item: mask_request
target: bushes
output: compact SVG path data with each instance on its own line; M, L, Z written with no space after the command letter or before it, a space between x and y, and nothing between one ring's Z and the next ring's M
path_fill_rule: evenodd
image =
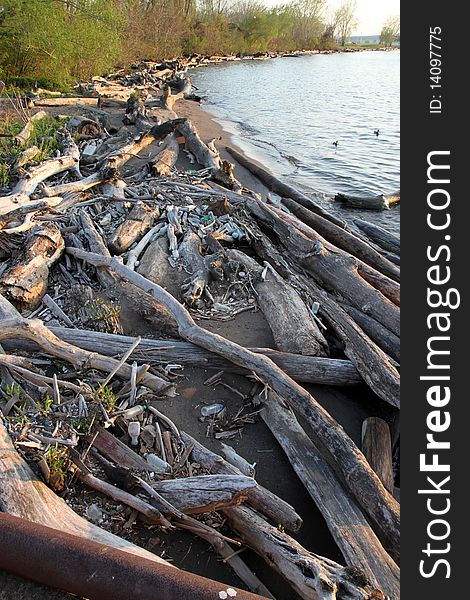
M140 58L170 58L183 53L246 53L305 49L332 42L332 35L325 36L326 28L321 16L326 0L294 0L289 4L269 9L259 0L4 0L0 4L0 77L10 83L28 87L35 86L62 90L78 79L87 79Z

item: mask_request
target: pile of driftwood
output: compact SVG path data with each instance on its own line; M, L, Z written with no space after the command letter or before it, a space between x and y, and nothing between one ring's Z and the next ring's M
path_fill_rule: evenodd
M132 509L126 523L138 518L161 529L183 528L208 541L253 592L274 598L235 552L242 544L251 548L288 581L300 599L399 598L399 511L392 467L392 443L397 447L386 422L374 417L364 423L362 452L301 382L348 386L364 381L380 399L399 410L399 245L394 237L366 222L348 225L231 149L232 156L272 190L269 201L242 186L231 162L222 159L213 141L204 143L192 123L177 116L177 102L193 94L190 81L171 66L148 64L82 85L83 97L35 101L37 105L74 106L63 131L61 154L18 170L16 184L0 200L0 410L0 510L156 560L163 560L102 528L104 516L97 506L87 506L82 518L56 494L78 482ZM204 447L165 415L165 398L174 395L178 370L187 364L248 375L259 386L244 414L259 413L284 450L295 471L320 510L344 558L344 566L310 552L293 539L302 522L294 508L255 481L252 466L227 446L225 459ZM247 348L198 326L199 319L230 319L245 310L261 310L271 328L277 349ZM118 304L129 302L148 324L152 340L122 336ZM216 432L232 431L234 426L216 427L222 416L216 412L206 418ZM31 125L28 120L17 143L25 145ZM342 358L330 358L331 347L341 348ZM221 533L222 522L230 528L232 534Z

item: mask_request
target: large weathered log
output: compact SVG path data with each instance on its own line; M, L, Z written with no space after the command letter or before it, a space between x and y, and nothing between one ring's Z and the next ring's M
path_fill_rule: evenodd
M73 255L95 266L108 268L120 277L130 281L162 303L172 314L177 322L180 336L185 339L217 353L243 367L253 370L262 380L282 397L305 418L323 446L331 455L349 488L372 521L380 534L380 538L393 557L399 557L399 507L395 499L387 492L359 449L323 407L303 388L297 384L282 371L267 357L254 353L216 334L205 330L196 324L188 311L166 291L121 264L115 259L110 260L101 256L73 248L67 250Z
M0 340L15 339L19 338L35 342L45 352L70 363L75 367L81 369L95 369L109 373L121 364L119 360L93 352L89 352L67 343L57 338L39 319L25 319L21 317L5 319L1 321ZM142 383L157 392L162 393L169 392L172 388L172 384L153 374L147 373L141 378ZM125 362L118 370L118 374L128 380L131 376L131 367Z
M60 97L56 98L39 99L34 100L34 106L46 107L69 106L74 106L78 104L95 107L98 105L98 98L80 97Z
M249 496L257 485L254 479L241 475L205 475L161 481L151 486L168 501L178 509L187 514L193 514L216 511L229 506L238 504Z
M294 415L278 396L272 393L265 404L261 416L283 449L296 473L306 488L322 514L348 566L360 568L371 582L392 598L399 598L399 569L384 549L355 501L345 490L334 472L302 428Z
M385 488L392 494L394 489L394 484L392 460L392 446L390 428L386 422L378 417L369 417L363 422L362 431L362 450L364 454L374 470L378 475L383 483Z
M400 276L400 269L386 259L372 247L361 239L353 234L318 215L288 198L284 198L283 202L298 218L311 227L331 243L352 255L360 259L375 269L394 280L399 282Z
M276 351L268 348L249 348L253 352L266 355L296 381L323 385L346 386L360 384L363 380L352 363L348 360L306 356ZM174 363L207 369L220 370L248 375L247 370L213 353L188 342L171 340L142 339L132 355L135 360L164 365ZM92 352L100 352L109 356L121 355L136 341L133 337L86 330L51 327L50 329L58 338ZM12 350L11 342L5 342L5 349ZM22 349L30 349L34 346L21 344ZM17 339L16 344L22 343Z
M165 144L161 151L151 160L149 164L151 172L156 175L163 177L169 175L173 168L177 162L179 154L179 144L175 134L171 134L167 139Z
M270 265L262 279L263 268L256 261L239 251L233 250L229 252L230 258L242 264L254 277L253 284L257 293L257 301L269 325L278 349L282 351L297 354L317 356L327 356L329 352L327 343L317 324L303 301L295 290L279 276Z
M350 306L341 303L341 306L374 342L379 347L388 355L399 363L400 361L400 338L391 332L379 322L360 311Z
M304 225L297 228L297 223L302 223L295 218L290 218L277 210L258 200L247 200L247 206L252 214L263 223L274 231L283 245L290 253L293 259L310 273L328 290L343 297L348 303L376 319L394 333L399 336L400 326L399 309L374 287L358 274L358 260L336 248L327 242L313 230Z
M157 555L151 553L90 523L76 514L61 498L36 477L25 461L19 456L10 440L2 421L0 419L0 509L4 512L59 530L64 531L91 540L164 564L169 564Z
M236 160L240 164L261 180L272 191L286 198L291 198L304 207L321 216L342 228L346 228L346 223L332 214L325 210L308 197L297 190L281 181L266 170L254 163L245 156L230 147L225 148Z
M258 485L252 489L247 499L247 503L259 512L267 516L278 525L280 524L290 531L297 532L302 524L302 519L296 512L293 507L262 486ZM191 445L192 449L191 455L194 461L213 474L237 475L241 475L241 471L226 461L220 456L209 450L185 432L181 432L182 439L187 445Z
M400 202L400 194L399 192L395 194L372 196L355 196L343 194L337 194L334 199L341 202L349 207L370 210L386 210Z
M265 560L271 567L285 578L296 593L304 600L367 600L374 598L386 600L384 594L368 581L366 576L358 569L343 566L333 561L310 552L305 549L292 538L278 529L270 525L255 513L246 507L241 506L234 508L228 508L223 511L231 528L235 530L244 542Z
M186 121L177 128L185 139L186 144L188 148L195 156L199 164L211 170L212 177L224 186L230 189L237 191L241 190L242 186L235 178L233 174L233 165L227 161L222 160L219 153L213 144L207 145L201 140L197 131L191 122Z
M127 250L130 246L149 230L155 219L160 215L158 207L152 207L142 202L137 202L133 207L126 219L115 231L108 242L108 248L112 254L121 254Z
M20 307L26 309L36 309L47 290L50 267L60 258L65 246L60 230L54 223L41 226L35 226L29 234L25 243L16 261L0 279L0 291L10 300Z
M362 230L371 240L387 251L400 255L400 241L398 237L378 226L360 219L355 219L354 222L358 228Z

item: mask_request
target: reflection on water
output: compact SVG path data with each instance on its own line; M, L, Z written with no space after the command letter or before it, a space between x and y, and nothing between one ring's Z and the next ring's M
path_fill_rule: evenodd
M265 61L243 61L193 70L191 76L200 93L208 98L206 106L235 137L235 141L248 154L264 163L278 176L299 187L315 191L315 198L330 209L341 210L343 217L359 216L396 231L398 227L399 208L382 213L343 211L332 204L329 195L339 192L360 195L396 192L399 188L399 76L400 52L371 52L367 52L282 58ZM380 135L373 134L378 128Z

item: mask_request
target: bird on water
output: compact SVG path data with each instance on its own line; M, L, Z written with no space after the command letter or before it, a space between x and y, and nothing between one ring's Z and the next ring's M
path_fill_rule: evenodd
M380 131L381 130L377 129L375 131L374 129L374 134L377 136L379 136Z
M338 141L334 141L333 144L336 148L338 145Z

